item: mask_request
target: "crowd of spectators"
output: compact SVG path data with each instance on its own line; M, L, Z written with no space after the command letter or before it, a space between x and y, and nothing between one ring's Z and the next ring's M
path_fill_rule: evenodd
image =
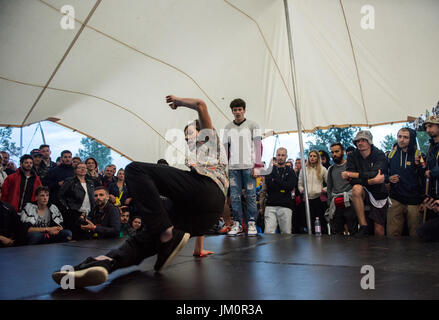
M143 227L142 216L137 210L127 190L124 177L124 170L120 169L116 175L116 165L109 165L105 167L103 174L98 173L98 162L93 158L87 158L84 163L81 158L72 156L72 152L68 150L62 151L57 163L51 160L50 145L42 145L37 149L33 149L29 154L23 155L20 159L20 167L16 169L10 165L9 154L5 151L0 152L0 200L0 247L49 243L92 239L115 238L132 236L141 231Z
M330 143L330 155L322 150L311 150L305 159L306 177L303 172L301 159L288 159L288 149L281 147L276 150L276 155L260 175L255 172L256 165L243 166L238 163L229 166L230 189L224 208L224 213L217 226L217 233L235 236L246 233L253 236L258 233L309 233L304 198L309 200L311 232L316 233L315 221L321 221L321 226L317 233L364 237L371 235L395 237L405 235L433 240L431 223L423 225L430 220L438 219L436 213L439 209L436 178L439 174L438 158L433 152L439 153L439 121L430 123L426 124L427 132L432 138L432 145L427 156L422 154L417 148L415 131L408 128L399 129L393 150L381 151L373 143L372 134L366 130L358 132L351 146L347 147L336 141ZM0 214L0 246L49 243L75 240L130 237L142 231L144 227L142 213L137 210L134 199L130 195L125 182L125 173L122 167L116 172L116 165L108 165L99 173L97 159L74 157L69 150L62 151L57 163L51 160L50 146L43 145L20 158L20 168L11 165L8 152L0 152L0 183L1 191ZM241 129L258 127L255 123L249 121L244 125L243 109L238 100L232 108L236 121L228 126ZM163 197L163 206L167 208L173 205ZM232 153L232 140L228 139L228 150ZM159 159L158 164L168 165L165 159ZM254 150L260 146L255 143Z

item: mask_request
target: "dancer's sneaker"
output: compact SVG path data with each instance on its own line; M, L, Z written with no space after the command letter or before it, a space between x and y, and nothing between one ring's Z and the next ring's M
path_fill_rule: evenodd
M243 234L242 226L241 226L240 222L236 221L234 221L234 224L231 229L227 234L229 236L238 236L242 234Z
M368 226L367 225L365 226L360 226L359 230L352 236L355 238L359 238L357 239L364 238L365 238L369 236L368 230Z
M61 284L62 279L66 276L73 276L74 283L73 286L75 289L89 286L93 286L101 284L107 281L108 275L113 269L115 264L114 260L97 260L89 256L85 261L74 267L74 271L72 272L60 270L54 272L52 275L53 280L58 284Z
M257 236L258 232L257 231L256 225L254 221L249 221L248 224L248 228L247 235L250 236Z
M178 253L185 245L190 238L190 234L177 229L173 228L173 235L172 239L164 243L159 243L158 247L157 260L154 266L154 270L157 272L164 268Z

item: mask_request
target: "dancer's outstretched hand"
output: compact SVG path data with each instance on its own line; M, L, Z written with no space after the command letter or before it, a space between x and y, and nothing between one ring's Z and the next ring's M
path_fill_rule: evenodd
M166 95L166 101L173 110L177 109L178 105L176 102L177 102L177 97L176 97L172 95L168 95L167 97Z

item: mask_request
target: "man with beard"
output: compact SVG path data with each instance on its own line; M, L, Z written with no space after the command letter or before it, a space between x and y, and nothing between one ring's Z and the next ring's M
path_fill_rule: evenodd
M402 128L398 131L397 138L397 147L389 153L384 172L386 179L386 183L390 183L390 199L392 204L387 213L387 236L401 236L402 234L405 221L407 222L410 237L416 237L416 232L419 226L419 206L424 199L425 188L423 185L425 171L420 164L420 158L421 152L417 150L416 139L416 132L412 129L406 128Z
M383 169L386 163L386 158L384 153L373 145L371 132L367 130L358 132L353 142L357 148L354 152L349 155L347 159L347 170L341 173L343 179L349 181L352 186L352 200L360 226L360 228L355 236L360 239L369 235L368 225L365 214L365 203L370 207L369 218L374 221L374 233L378 236L384 236L388 204L388 192L385 186L385 177L383 173Z
M344 157L344 146L338 142L332 144L330 148L334 164L328 168L327 187L328 200L330 205L326 211L325 216L329 220L333 234L343 234L344 230L344 226L346 223L350 235L355 234L358 229L358 221L352 203L352 185L346 180L342 179L342 172L347 171L347 161Z
M280 233L287 234L291 234L292 230L292 215L293 201L291 195L292 190L297 186L297 177L292 167L286 165L287 151L285 148L279 148L276 152L276 165L274 165L270 174L265 177L267 196L265 211L264 215L265 225L264 233L275 233L276 228L279 226Z
M38 175L38 176L44 185L45 178L48 172L48 168L43 164L43 156L40 150L38 149L33 149L30 154L33 158L33 172Z
M36 201L35 191L41 184L39 177L32 171L33 163L33 157L27 154L22 156L20 159L20 167L17 171L6 178L2 187L1 200L8 203L18 212L22 210L26 203Z
M81 216L83 222L80 228L87 234L87 238L96 238L100 239L105 238L118 238L120 234L120 225L121 223L119 210L109 201L109 194L106 188L101 186L96 188L94 192L95 208L87 217Z
M15 172L14 170L8 167L9 161L9 153L5 151L1 151L2 160L1 163L2 168L4 172L8 175L9 175Z
M422 225L421 225L417 231L417 235L424 241L439 241L439 214L438 216L439 208L439 180L439 117L432 115L424 122L425 129L430 138L430 145L427 153L426 164L427 165L425 175L429 182L428 197L424 200L424 204L428 209L426 217L426 222Z
M51 157L51 153L50 146L46 144L41 144L43 145L40 145L39 149L43 156L43 162L45 166L49 169L56 167L56 163L52 161L51 160L50 155Z
M58 194L63 184L66 179L75 175L74 169L72 165L72 154L70 150L65 150L61 152L61 159L62 163L58 166L54 167L50 169L46 177L47 184L50 189L50 202L54 204L58 207L61 207L59 200Z

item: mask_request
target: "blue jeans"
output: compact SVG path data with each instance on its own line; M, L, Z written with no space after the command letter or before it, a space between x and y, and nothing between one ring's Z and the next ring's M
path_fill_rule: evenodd
M244 169L242 170L229 170L230 188L230 195L232 206L232 213L234 221L238 221L241 222L243 214L242 213L242 203L241 201L242 189L245 189L246 209L246 213L249 221L256 221L257 215L258 213L256 199L256 179L252 177L252 169Z
M40 232L31 232L27 234L27 244L30 245L41 244L45 244L57 242L64 242L68 241L68 238L72 239L72 233L71 231L67 229L63 229L56 235L52 235L51 234L49 238L46 238L44 233Z

